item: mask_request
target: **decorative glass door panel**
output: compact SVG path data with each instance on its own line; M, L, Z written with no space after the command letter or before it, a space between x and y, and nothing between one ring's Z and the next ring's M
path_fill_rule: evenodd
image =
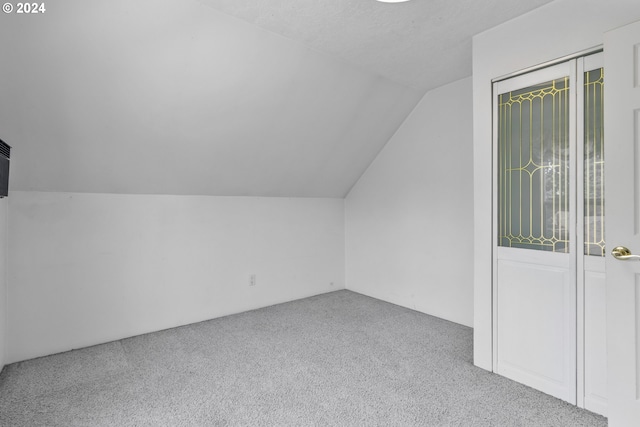
M604 68L584 72L584 218L584 254L603 257L605 254L604 221L604 144L603 113Z
M498 101L498 245L502 246L559 252L569 252L569 199L570 195L569 166L570 153L569 134L569 85L568 76L547 82L500 94Z

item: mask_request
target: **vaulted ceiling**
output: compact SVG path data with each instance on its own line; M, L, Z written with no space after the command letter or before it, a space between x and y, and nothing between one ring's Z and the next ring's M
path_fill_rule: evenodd
M10 188L14 190L238 196L343 197L412 110L426 90L471 75L471 35L546 3L550 0L418 0L394 5L367 0L138 0L59 0L48 4L46 13L38 15L0 15L0 138L13 146Z

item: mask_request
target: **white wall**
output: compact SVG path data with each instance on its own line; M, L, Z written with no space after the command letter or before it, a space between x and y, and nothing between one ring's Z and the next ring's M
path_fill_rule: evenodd
M344 288L344 204L342 199L262 198L21 192L10 192L9 264L8 363L212 318ZM248 286L250 273L257 275L257 286Z
M7 329L6 325L7 313L7 253L8 246L7 229L7 221L8 199L4 198L0 200L0 372L7 361L7 342L6 335Z
M346 236L347 288L374 297L469 326L473 324L473 285L472 267L473 233L472 112L470 98L472 89L471 78L467 78L427 93L351 191L346 199Z
M474 175L474 362L477 366L492 370L491 330L492 326L491 315L492 242L491 215L492 186L491 80L521 70L594 47L602 44L604 32L640 18L640 3L636 0L557 0L538 9L474 37L473 44L473 105L474 123L473 127Z

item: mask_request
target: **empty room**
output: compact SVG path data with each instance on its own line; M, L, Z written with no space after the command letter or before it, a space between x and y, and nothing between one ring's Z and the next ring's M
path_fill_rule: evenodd
M6 0L0 18L0 426L594 426L631 427L640 425L640 45L640 2L632 0L60 0L25 3Z

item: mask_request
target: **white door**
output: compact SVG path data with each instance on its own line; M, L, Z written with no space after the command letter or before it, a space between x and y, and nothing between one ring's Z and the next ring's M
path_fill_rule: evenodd
M605 99L605 114L607 125L607 142L605 156L607 160L606 177L606 225L608 246L610 250L618 246L625 246L632 254L640 255L640 21L605 34L605 67L607 75L607 93ZM609 405L608 412L610 427L640 426L640 266L639 257L626 256L631 259L619 260L609 255L606 260L607 338L608 382ZM622 250L616 252L624 257Z
M494 369L497 373L572 403L576 404L576 348L577 344L576 307L576 127L576 61L571 61L494 84L495 150L494 159L497 175L494 191L496 212L494 219L495 240L494 250Z

